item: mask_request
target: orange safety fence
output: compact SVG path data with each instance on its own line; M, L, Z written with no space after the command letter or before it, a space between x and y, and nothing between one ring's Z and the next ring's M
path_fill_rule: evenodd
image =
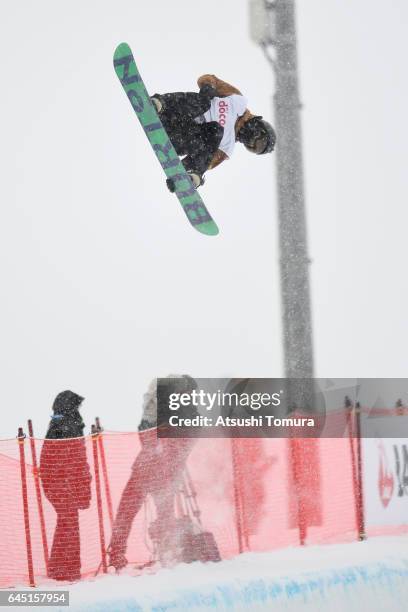
M107 571L112 529L123 491L131 479L135 499L133 511L138 510L134 519L128 506L122 518L122 527L129 530L125 553L130 567L138 571L150 562L154 553L151 528L159 507L158 495L170 489L172 510L178 517L189 512L201 525L201 529L212 534L223 560L247 551L265 551L302 544L346 541L357 538L360 530L358 515L358 485L355 458L355 441L347 438L305 439L234 438L230 439L157 439L155 430L128 433L100 432L94 428L94 435L66 440L48 440L22 438L0 441L0 587L43 583L51 578L73 580L89 577Z

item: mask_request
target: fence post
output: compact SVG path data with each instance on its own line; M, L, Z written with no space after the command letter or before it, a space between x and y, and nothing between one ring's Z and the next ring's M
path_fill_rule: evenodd
M356 523L358 538L361 541L366 539L364 519L362 471L361 435L361 423L360 419L361 409L358 401L354 407L348 396L345 399L345 406L348 411L349 434L352 469L353 485L355 501L356 519ZM352 426L355 422L355 428Z
M297 513L299 536L299 542L301 546L305 545L307 533L307 527L306 514L304 504L304 497L302 493L300 480L301 460L301 450L299 440L296 436L295 431L293 436L292 432L289 441L290 449L291 453L292 473L296 499L297 501Z
M97 437L101 461L103 478L104 482L104 486L108 509L109 519L112 527L114 522L112 501L110 489L108 476L106 460L104 449L103 438L102 434L103 430L102 426L101 426L99 417L96 417L95 422L96 431L98 434L98 439Z
M29 433L33 468L34 479L35 485L37 502L40 522L41 533L43 548L46 573L48 576L48 565L49 555L45 523L41 491L39 476L39 471L38 467L32 421L30 418L28 421L28 429Z
M356 422L357 450L357 464L358 486L358 508L359 540L366 540L364 512L363 485L362 468L361 436L361 407L358 401L355 408Z
M241 479L238 467L239 463L237 456L237 450L236 446L238 438L231 437L232 465L233 486L236 522L237 535L238 539L238 549L239 553L244 552L243 532L242 525L243 513L241 493Z
M18 430L17 438L19 446L20 463L21 473L22 494L23 504L24 519L26 542L27 561L28 567L29 585L33 587L35 586L33 565L32 548L30 528L29 513L28 504L27 483L25 456L25 443L24 445L25 435L21 426Z
M106 551L103 518L102 501L100 480L99 465L98 454L97 439L99 434L97 433L95 425L93 423L91 430L91 436L93 451L94 468L95 478L95 483L97 502L99 529L101 553L101 560L103 572L107 573Z

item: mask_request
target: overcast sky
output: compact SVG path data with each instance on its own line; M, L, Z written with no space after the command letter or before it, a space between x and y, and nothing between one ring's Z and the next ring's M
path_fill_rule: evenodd
M150 93L195 89L198 75L211 72L237 86L248 97L251 110L272 120L273 75L259 48L249 40L247 0L159 1L146 3L127 0L15 0L2 5L0 23L1 79L1 218L0 222L1 310L1 436L11 436L32 416L38 437L44 434L55 395L67 387L87 397L82 410L87 424L98 414L107 429L136 429L142 395L151 377L183 372L199 377L235 376L282 377L275 158L251 156L238 144L232 159L208 174L202 195L221 232L217 238L202 236L190 227L175 197L167 192L162 173L112 68L112 55L118 42L129 42ZM303 123L309 250L313 263L311 270L316 375L323 377L402 377L406 375L407 325L406 239L407 225L407 96L406 74L408 5L402 0L358 0L351 4L336 0L298 0L297 20Z

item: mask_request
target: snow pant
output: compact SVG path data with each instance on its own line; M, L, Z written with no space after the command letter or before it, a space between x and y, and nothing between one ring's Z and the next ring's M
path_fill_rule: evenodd
M50 557L48 565L48 577L58 580L65 580L73 581L81 579L81 572L79 520L79 510L67 504L62 503L54 505L57 515L57 520Z
M156 508L158 521L164 532L169 531L175 523L174 500L178 486L183 474L183 470L189 453L194 443L194 439L179 439L166 439L144 446L137 457L132 467L132 473L122 494L113 528L110 549L111 556L125 554L129 535L135 518L148 494L152 495ZM164 448L159 448L162 443Z
M168 135L179 156L186 156L182 161L186 170L194 171L202 175L207 169L223 137L224 128L217 122L204 122L203 114L210 109L211 102L208 97L199 93L190 92L180 93L154 94L162 101L164 108L159 116ZM198 123L195 119L203 122Z

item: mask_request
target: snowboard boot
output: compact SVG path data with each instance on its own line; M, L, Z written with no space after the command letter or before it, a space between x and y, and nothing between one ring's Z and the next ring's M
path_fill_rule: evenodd
M187 173L190 177L192 181L195 188L196 189L200 186L204 184L205 180L203 176L196 172L191 171L187 171ZM166 179L166 184L170 192L173 193L176 191L175 181L171 178Z
M158 94L153 95L155 96L150 97L150 99L156 111L159 116L163 111L164 106L163 101L160 95Z

